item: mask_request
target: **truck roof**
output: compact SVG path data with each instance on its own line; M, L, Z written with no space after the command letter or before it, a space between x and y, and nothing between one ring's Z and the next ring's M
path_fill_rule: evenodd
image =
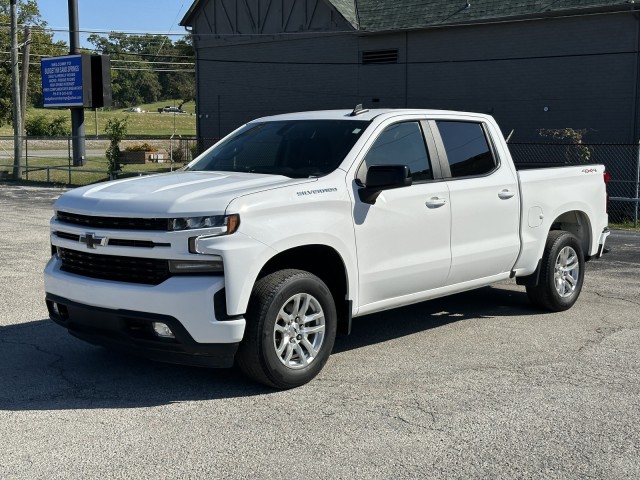
M310 120L314 119L331 120L359 120L370 121L379 116L384 115L410 114L463 116L468 115L484 117L490 118L488 115L472 112L467 112L427 109L371 109L369 110L361 110L355 115L351 115L355 110L330 110L310 111L290 113L276 115L259 118L252 121L253 122L292 120Z

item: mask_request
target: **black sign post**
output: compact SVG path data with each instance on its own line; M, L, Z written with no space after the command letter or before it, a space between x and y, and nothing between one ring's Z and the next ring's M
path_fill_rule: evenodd
M82 106L71 108L72 128L72 139L73 161L73 166L84 166L86 162L85 153L85 137L84 110ZM70 55L76 55L80 54L79 26L78 15L78 7L77 0L68 0L69 30Z

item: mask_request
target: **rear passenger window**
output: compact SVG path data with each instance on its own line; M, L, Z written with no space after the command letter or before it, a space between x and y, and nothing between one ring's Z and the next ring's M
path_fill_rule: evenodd
M449 163L452 178L483 175L491 172L497 165L490 148L481 124L477 123L453 121L436 121L442 139Z
M357 178L364 183L368 167L375 165L408 165L413 181L433 180L433 176L427 151L421 127L419 122L404 122L389 126L379 136L367 154L363 163L358 171Z

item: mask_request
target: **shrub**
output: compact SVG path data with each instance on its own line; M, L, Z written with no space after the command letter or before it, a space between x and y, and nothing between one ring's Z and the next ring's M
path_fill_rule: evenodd
M155 147L145 142L145 143L129 146L125 148L125 151L138 151L153 152L157 152L158 148Z
M40 136L44 137L55 136L67 136L71 134L70 129L67 124L68 118L61 115L50 120L46 115L36 115L25 121L25 131L27 136Z
M108 161L108 169L110 173L119 171L121 166L119 163L120 150L119 145L127 133L128 119L122 119L114 118L107 121L105 128L105 132L108 136L110 140L110 144L105 153Z
M65 116L58 116L51 120L50 125L50 136L67 136L71 134L71 130L67 125L68 118Z
M576 161L586 163L590 161L592 152L588 145L583 144L583 137L588 133L588 129L583 129L564 128L560 129L539 129L538 131L539 135L557 140L569 142L565 148L565 159L570 162Z
M191 157L192 159L196 158L199 154L200 152L197 143L194 143L190 148Z
M181 163L185 162L185 157L186 157L184 149L180 147L177 147L172 150L172 161L177 163Z

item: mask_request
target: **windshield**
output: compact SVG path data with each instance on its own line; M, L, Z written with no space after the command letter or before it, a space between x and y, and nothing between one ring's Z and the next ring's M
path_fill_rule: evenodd
M341 120L291 120L248 124L186 169L192 171L224 171L264 173L297 178L317 177L325 175L336 169L369 124L369 121Z

